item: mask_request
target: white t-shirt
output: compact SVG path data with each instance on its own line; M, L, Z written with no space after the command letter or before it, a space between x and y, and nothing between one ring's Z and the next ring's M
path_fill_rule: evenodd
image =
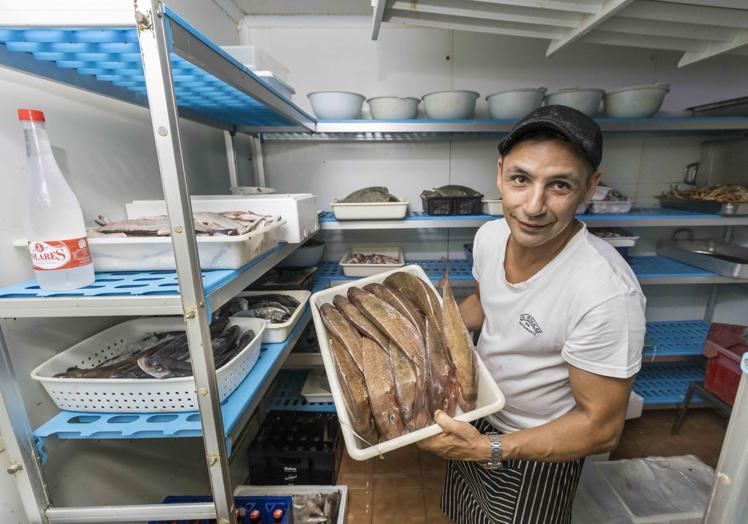
M586 371L610 377L627 378L639 372L645 331L645 299L632 269L612 246L581 228L553 260L528 280L515 284L507 282L504 269L504 256L510 229L504 219L485 223L476 234L473 251L474 259L473 274L480 286L480 296L485 318L477 350L506 397L506 407L488 419L500 431L507 432L539 426L572 411L576 405L571 391L567 363Z

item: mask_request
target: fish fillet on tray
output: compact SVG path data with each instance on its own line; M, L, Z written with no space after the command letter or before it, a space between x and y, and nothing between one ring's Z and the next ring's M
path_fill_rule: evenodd
M317 292L310 300L320 350L349 455L356 460L367 460L438 434L442 429L431 420L435 410L440 409L463 421L472 421L501 410L505 403L504 395L477 354L459 313L451 289L447 286L441 299L422 267L411 265Z

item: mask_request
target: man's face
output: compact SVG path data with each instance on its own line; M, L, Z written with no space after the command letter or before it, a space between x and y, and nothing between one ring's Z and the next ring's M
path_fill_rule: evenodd
M527 139L514 146L507 155L498 161L498 187L502 194L505 218L516 241L524 247L539 247L554 239L572 223L577 206L592 195L601 176L601 172L590 173L590 167L569 144L561 139Z

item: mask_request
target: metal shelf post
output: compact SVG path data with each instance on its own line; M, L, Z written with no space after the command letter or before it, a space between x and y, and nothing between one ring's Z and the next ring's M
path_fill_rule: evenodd
M135 0L135 15L149 102L151 119L174 249L186 330L197 394L209 477L219 524L237 524L230 481L228 457L222 422L211 340L208 324L209 316L204 303L204 296L188 186L179 131L178 112L175 96L169 51L169 36L165 23L163 4L158 0Z

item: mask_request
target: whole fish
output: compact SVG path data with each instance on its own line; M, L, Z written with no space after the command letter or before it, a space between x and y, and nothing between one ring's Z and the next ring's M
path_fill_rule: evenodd
M252 295L244 297L242 297L251 304L258 302L265 301L277 302L283 305L287 308L293 311L300 305L300 302L295 298L293 296L275 293L275 294Z
M369 401L376 426L380 436L380 441L385 441L398 437L406 432L397 398L394 373L387 352L372 339L364 338L362 342L363 370L366 386L369 393Z
M474 409L477 400L478 380L478 372L475 352L472 339L463 321L452 292L447 272L445 276L446 284L443 291L443 307L442 311L443 327L443 336L456 373L459 389L458 401L459 405L464 412Z
M455 413L459 392L459 388L455 371L448 353L442 342L442 338L434 325L427 317L425 321L426 331L425 344L430 371L428 383L429 389L429 411L431 415L437 410L441 410L453 417Z
M412 323L416 326L423 337L425 337L425 325L421 314L418 307L401 293L397 290L378 283L371 283L362 288L388 303L399 311Z
M394 375L397 398L400 408L400 412L403 422L409 431L417 429L415 421L416 401L419 397L419 386L415 369L411 361L399 347L394 342L389 341L388 349L392 365Z
M362 358L361 337L357 331L349 321L331 304L323 304L320 308L321 317L329 333L338 340L351 356L360 370L363 370Z
M442 330L442 321L441 306L437 296L431 287L419 278L412 274L401 271L387 277L384 282L386 286L398 291L408 299L417 305L420 309L438 328L441 333Z
M334 359L336 372L341 388L341 392L352 427L356 434L369 445L377 444L379 437L372 416L368 393L363 373L349 353L335 337L328 336L329 346Z
M287 321L291 315L287 310L279 305L271 305L273 304L263 305L255 304L245 310L237 312L234 316L239 317L243 317L260 318L266 320L271 323L282 323Z
M179 360L167 358L160 355L150 355L139 358L137 362L140 369L152 377L160 379L191 376L192 374L192 368L190 363Z
M389 344L389 340L363 313L346 298L341 295L336 295L333 300L334 305L351 323L363 335L370 337L386 349Z
M390 194L388 188L383 186L373 186L360 189L351 193L341 200L341 203L355 203L378 202L395 202L400 201L394 195Z

